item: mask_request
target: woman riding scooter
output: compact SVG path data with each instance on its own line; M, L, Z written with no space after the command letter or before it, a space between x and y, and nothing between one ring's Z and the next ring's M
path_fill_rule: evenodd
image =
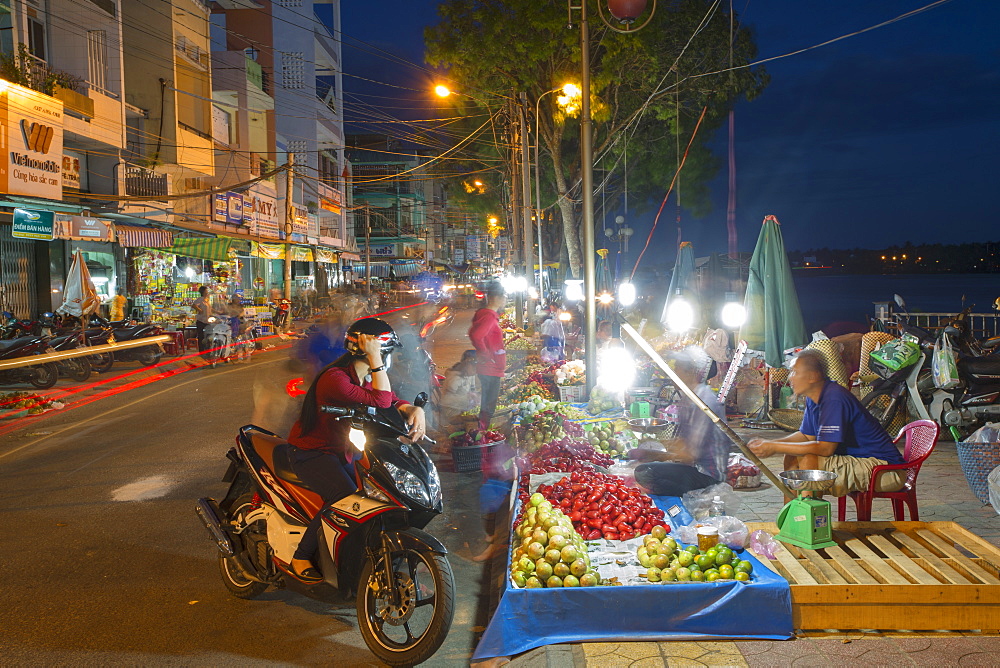
M288 441L296 448L292 455L292 469L309 488L321 495L327 505L357 491L353 470L354 449L348 441L350 422L319 413L318 407L325 405L348 407L368 406L398 409L409 427L409 437L415 441L421 439L425 432L424 410L403 401L393 393L386 370L389 356L399 343L394 331L385 321L375 318L363 318L348 328L345 343L346 353L320 371L304 398L300 419L293 425ZM323 580L322 576L313 566L312 559L316 553L322 513L318 513L305 531L291 562L293 575L304 583L314 584Z

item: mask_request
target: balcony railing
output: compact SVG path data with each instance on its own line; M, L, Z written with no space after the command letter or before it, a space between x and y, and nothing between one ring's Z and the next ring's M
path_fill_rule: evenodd
M17 53L0 53L0 78L19 85L24 86L51 96L57 87L78 91L82 90L82 80L74 75L53 68L44 60L30 53L24 44L18 44Z
M137 196L154 198L163 197L169 194L168 189L168 176L141 166L126 163L124 167L124 194L128 196Z

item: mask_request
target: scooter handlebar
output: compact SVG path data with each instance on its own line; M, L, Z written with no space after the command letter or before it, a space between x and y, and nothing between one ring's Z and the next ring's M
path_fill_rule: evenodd
M355 409L337 406L324 405L319 407L319 412L341 417L345 417L353 415Z

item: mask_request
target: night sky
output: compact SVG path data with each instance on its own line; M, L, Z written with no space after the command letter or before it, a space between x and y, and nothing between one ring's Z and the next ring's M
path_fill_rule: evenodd
M995 0L951 0L910 18L828 45L765 64L772 80L759 98L736 108L737 215L740 251L752 251L764 214L775 214L781 222L788 249L878 247L901 242L951 243L1000 239L995 195L1000 191L995 163L1000 146L1000 3ZM378 48L423 67L423 27L436 22L435 0L382 0L371 3L343 3L344 72L407 88L423 88L431 78L427 72L370 53ZM930 0L841 0L834 2L791 0L734 1L739 18L754 29L760 59L778 56L867 28L930 4ZM682 212L683 239L693 241L697 255L726 250L727 173L725 169L727 138L724 127L712 141L723 168L713 186L713 212L701 220ZM345 91L399 116L413 118L415 103L403 97L423 95L345 77ZM675 205L671 197L654 237L654 245L670 249L676 240ZM643 241L660 200L630 221Z

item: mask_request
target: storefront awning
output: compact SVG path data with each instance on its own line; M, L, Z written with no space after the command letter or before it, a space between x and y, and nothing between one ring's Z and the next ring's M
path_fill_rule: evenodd
M168 248L173 245L173 232L157 228L116 224L115 228L118 244L123 247Z
M373 262L371 265L371 275L374 277L388 278L390 274L390 268L388 263L382 262ZM366 264L354 264L351 269L357 276L365 276Z
M177 255L223 262L231 261L230 253L233 240L225 237L211 238L205 238L175 237L171 246L166 251Z
M424 268L421 263L415 261L401 260L392 260L390 263L393 273L397 278L402 278L414 276L422 272Z
M315 260L320 263L335 264L338 260L337 253L330 249L319 247L315 249Z
M343 260L350 261L354 261L356 262L362 260L361 256L355 253L351 252L342 252L340 255Z

